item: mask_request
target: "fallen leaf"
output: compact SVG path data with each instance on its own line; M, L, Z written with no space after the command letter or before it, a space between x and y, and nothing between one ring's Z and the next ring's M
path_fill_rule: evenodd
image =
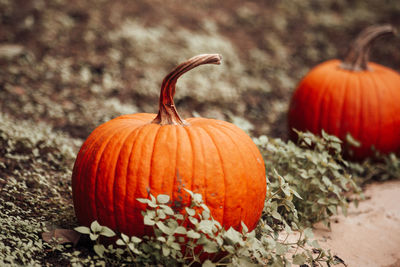
M45 232L42 233L42 239L48 243L52 243L63 244L71 243L75 246L76 246L80 238L81 234L75 231L76 230L66 229L56 229L51 231Z

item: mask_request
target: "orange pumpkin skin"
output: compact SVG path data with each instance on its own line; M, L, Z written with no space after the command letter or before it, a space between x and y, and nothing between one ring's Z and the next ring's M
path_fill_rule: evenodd
M320 134L322 129L328 133L337 136L345 142L348 133L362 143L360 147L352 147L350 157L357 160L372 156L377 150L383 153L395 152L400 150L400 75L392 69L370 62L366 63L368 69L355 71L344 69L340 60L329 60L315 67L303 78L292 97L289 109L288 120L291 140L295 140L298 136L292 129Z
M198 118L187 119L184 124L155 123L156 114L137 114L120 116L101 125L92 132L79 151L73 171L72 182L73 198L76 215L81 224L88 225L94 220L124 234L140 236L146 233L141 212L147 207L136 198L147 198L151 195L166 194L171 196L171 205L175 210L180 211L190 204L190 196L183 188L202 194L214 218L227 228L232 227L239 229L242 220L251 230L255 227L261 215L266 193L266 183L264 162L259 150L249 137L239 128L227 122L212 119Z

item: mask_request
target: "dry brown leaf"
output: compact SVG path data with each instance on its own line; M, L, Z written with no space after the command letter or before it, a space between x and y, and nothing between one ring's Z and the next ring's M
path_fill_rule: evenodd
M66 229L56 229L54 230L42 233L42 239L48 243L52 243L63 244L71 243L75 246L76 246L80 238L81 234L75 231L76 230Z

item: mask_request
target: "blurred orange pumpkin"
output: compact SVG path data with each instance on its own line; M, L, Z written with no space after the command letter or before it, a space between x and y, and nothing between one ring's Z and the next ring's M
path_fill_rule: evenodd
M392 34L396 31L390 25L383 26L371 26L363 31L354 42L344 61L335 59L327 61L313 68L303 79L298 86L292 97L289 109L288 119L290 138L294 141L298 136L292 129L320 134L322 129L328 133L337 136L346 143L346 137L348 133L362 144L358 147L354 147L346 150L347 155L354 159L362 159L373 155L375 150L385 153L400 151L400 75L392 69L368 61L369 50L372 42L380 36Z

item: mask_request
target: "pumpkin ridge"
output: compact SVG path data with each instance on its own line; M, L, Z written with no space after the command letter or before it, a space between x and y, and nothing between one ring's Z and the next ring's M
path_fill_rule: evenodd
M127 128L131 127L128 125L121 125L121 128L112 135L107 141L102 144L104 144L104 148L101 152L99 160L96 167L95 183L94 198L94 205L92 206L96 206L96 208L94 212L95 215L96 213L96 220L100 220L98 219L103 217L98 214L100 213L102 209L101 202L99 202L100 197L99 199L98 194L99 194L98 190L100 187L98 184L100 179L99 175L102 173L98 171L103 160L105 154L104 152L108 150L107 147L109 147L112 141ZM103 224L108 226L108 222L100 221L99 223ZM104 206L103 208L108 211L108 207ZM103 192L107 194L110 192ZM104 181L101 182L104 183Z
M370 76L365 74L367 73L360 73L364 76L362 80L364 84L361 85L359 89L362 91L361 96L360 124L360 129L365 129L367 125L371 123L377 123L374 121L372 122L372 119L370 115L370 110L374 109L372 105L372 100L370 100L371 88L371 82L369 78L368 77ZM361 147L360 147L362 150L369 151L371 142L373 145L373 142L369 141L371 137L371 133L366 133L366 131L361 131L359 140L361 141ZM368 88L368 91L362 89L364 88ZM365 84L369 85L367 86L363 85Z
M223 158L221 155L219 147L217 146L217 142L215 142L213 135L208 131L206 127L203 127L207 125L199 125L198 127L204 130L210 138L211 141L214 145L218 153L217 153L220 160L221 168L223 175L224 186L223 184L224 192L224 203L219 204L223 206L223 209L221 219L221 224L224 225L224 222L226 210L226 205L225 205L227 201L226 200L227 196L226 187L227 182L226 179L226 173Z
M326 132L329 133L329 123L325 123L330 121L329 120L329 113L330 109L329 109L333 101L334 101L335 95L332 94L332 92L331 88L337 87L336 86L336 84L332 82L327 85L322 91L320 101L318 102L319 108L318 107L319 113L318 111L319 117L317 125L317 129L322 129ZM332 73L330 77L335 80L336 73Z
M201 127L199 127L199 129L209 136L211 141L214 145L216 150L218 153L219 161L218 161L220 166L219 166L222 171L223 175L224 187L225 190L224 195L224 201L223 205L225 208L225 198L226 194L225 179L225 173L224 169L222 165L221 156L217 147L214 141L206 130ZM209 179L207 179L208 175L207 171L209 170L206 166L205 169L205 174L203 178L204 190L204 199L206 204L208 203L207 200L208 195L212 193L209 192L209 185L210 187ZM203 139L199 137L199 141L201 145L201 152L203 159L206 159L206 152L205 154L206 149L206 145ZM223 220L225 212L224 209L222 210L221 225L223 222ZM216 208L218 209L218 204L217 202ZM215 178L210 178L213 179Z
M121 137L119 140L120 145L118 145L116 149L119 151L114 154L113 160L115 157L115 160L111 166L111 168L114 168L114 173L111 177L112 181L112 187L110 191L109 189L108 196L110 201L114 204L109 206L112 207L111 213L114 215L109 217L111 217L111 224L114 229L115 226L117 230L118 229L117 222L115 219L116 205L115 197L116 193L116 184L119 178L117 175L118 168L117 167L120 155L122 149L124 144L131 133L138 129L139 128L137 128L130 130L130 127L129 129L130 131L124 135L121 135Z
M205 147L204 140L205 139L200 136L204 135L208 136L208 134L200 127L194 124L190 124L192 126L183 128L188 134L192 149L192 166L194 170L192 172L191 183L191 187L188 189L196 193L200 193L203 195L204 203L209 206L210 209L213 209L209 202L210 201L208 197L209 193L208 189L210 185L209 185L207 177L209 176L207 167L205 162L206 156L205 151L206 151ZM198 180L202 179L201 184L202 187L198 190L194 187L199 186ZM202 175L199 175L199 165L202 166L201 171ZM196 162L202 162L202 164L196 164ZM192 120L193 118L188 119Z
M188 127L183 127L187 135L190 142L192 155L192 161L191 165L193 170L195 167L195 158L196 160L195 153L195 149L194 142L192 138L193 138L190 132ZM194 172L192 169L191 176L189 179L191 181L190 188L187 188L188 190L193 191L192 187L193 187ZM204 155L203 150L202 148L202 153L204 159ZM205 198L204 202L207 203ZM193 129L193 126L192 127Z
M204 190L204 203L209 203L207 202L208 198L208 194L209 194L208 190L209 186L208 179L205 177L208 177L207 168L207 167L204 168L205 172L205 175L203 177ZM204 140L201 138L199 139L201 146L201 154L204 160L206 158L205 151L206 151L205 148ZM222 170L222 165L221 168ZM201 130L201 127L200 128Z
M232 140L236 140L236 142L235 142L240 152L240 155L247 155L251 154L253 162L255 162L255 165L249 161L243 160L243 162L247 162L246 166L246 170L253 173L263 173L262 186L260 190L260 182L257 183L258 186L252 186L255 185L251 182L247 182L247 191L252 192L251 194L257 192L265 197L263 202L258 202L255 196L254 201L248 200L251 206L253 206L258 203L259 204L250 211L259 211L259 214L255 215L251 212L249 212L251 218L258 217L260 216L263 209L266 195L267 188L267 184L265 174L265 166L263 158L256 145L252 142L251 138L233 124L224 123L217 126L221 126L221 130L223 129L229 132ZM246 225L249 229L255 227L257 222L253 222L254 225ZM247 177L247 172L245 172L245 173ZM258 180L255 178L256 182ZM241 140L239 142L237 140ZM234 129L237 128L238 130ZM243 158L246 159L247 157ZM245 210L249 211L248 209Z
M130 127L126 125L122 125L119 129L119 131L115 131L115 127L113 133L115 134L111 134L105 142L102 142L102 148L100 154L98 154L99 152L94 155L98 155L99 159L97 163L95 168L94 183L91 183L94 188L93 192L93 196L95 197L91 198L94 200L92 204L93 213L95 216L94 220L98 220L100 218L99 213L99 204L97 195L98 193L99 172L99 166L102 161L104 154L112 139L117 135L124 129ZM98 223L104 223L102 221Z
M153 164L154 166L153 161L155 161L154 157L156 146L157 140L161 130L162 126L161 126L157 128L157 131L155 135L154 136L152 148L152 151L150 157L150 164L149 168L150 172L149 171L148 183L150 190L150 194L154 195L154 192L151 192L152 188L151 189L152 180L153 174L152 176ZM142 153L144 152L142 151L141 151Z
M78 179L82 182L79 183L80 187L77 191L77 195L74 199L78 198L78 203L84 203L84 212L80 207L79 212L84 214L83 216L87 219L92 216L91 221L84 221L89 226L92 220L94 220L95 212L93 212L93 208L96 209L92 201L89 202L85 199L87 196L91 200L95 198L95 191L90 189L88 192L88 196L82 194L85 190L86 187L90 187L91 184L93 184L93 179L95 182L96 177L94 176L90 179L84 177L91 177L90 173L93 171L97 174L97 165L92 168L86 169L82 167L88 165L94 165L94 162L96 162L96 157L100 150L100 149L104 150L105 146L99 145L99 141L103 140L107 140L111 138L110 133L114 132L114 129L111 128L104 125L105 131L98 134L96 133L100 131L96 131L94 140L87 140L90 144L90 150L83 152L85 156L82 161L79 162L79 170L74 180ZM100 161L100 157L97 163ZM93 195L91 198L91 194ZM100 143L103 144L103 142Z
M353 127L355 133L351 133L356 140L360 140L361 139L361 135L360 131L362 123L361 117L362 111L362 80L360 79L360 75L358 75L354 78L357 82L357 86L355 86L355 92L356 97L354 99L355 103L357 103L357 104L353 106L356 113L354 114L354 118L355 122ZM350 132L347 128L346 134Z
M344 97L346 93L346 89L349 82L348 79L348 73L345 73L341 75L341 80L344 82L334 87L337 87L337 89L334 95L333 95L329 104L328 110L332 110L332 114L328 115L330 123L328 123L327 128L327 132L332 135L339 136L340 132L339 133L340 127L340 119L343 111L343 107L345 99ZM332 105L337 107L333 111L332 106Z
M160 127L161 129L154 142L155 149L152 156L152 163L150 184L151 189L156 191L152 194L165 194L170 195L173 201L175 196L179 198L179 196L173 195L174 189L178 178L177 175L177 168L182 164L182 168L181 172L184 176L186 172L183 161L181 164L177 157L179 149L179 138L178 127L183 127L180 125L165 125ZM179 179L183 178L185 177L180 175Z
M398 98L400 101L400 94L396 97L397 96L393 95L393 91L391 90L386 90L391 87L390 86L389 87L386 79L385 79L380 75L374 75L375 79L379 79L379 81L383 84L386 89L385 91L386 95L388 92L390 95L389 99L391 99L395 104L395 99ZM399 131L400 124L400 122L398 126L396 126L396 115L395 113L393 117L393 112L391 112L391 130L395 132L399 132L397 133L400 134L400 129ZM400 142L397 142L397 150L400 146ZM387 108L386 106L383 108ZM398 113L397 116L399 115ZM400 121L398 118L397 120L399 120ZM385 150L384 152L386 152Z
M206 148L205 150L206 145L203 138L201 138L199 133L197 132L203 132L203 134L208 136L208 134L205 130L200 127L191 125L192 130L188 130L190 129L185 127L190 135L193 142L193 153L196 146L194 145L197 141L199 144L199 148L201 152L201 155L202 159L206 159L206 152L205 154ZM191 191L195 192L195 189L193 185L195 185L194 181L200 178L202 181L204 193L203 192L204 203L209 206L208 199L208 193L209 195L208 189L209 185L207 177L208 177L208 171L207 167L204 163L203 165L204 175L201 176L203 177L195 177L193 173L192 187ZM196 135L192 134L196 133ZM211 137L210 140L212 140ZM208 207L211 208L213 207Z
M215 131L219 131L229 139L230 139L238 153L240 155L241 161L237 163L237 164L241 166L243 168L238 168L242 170L247 168L246 164L243 163L247 161L243 158L242 152L239 146L234 138L230 135L225 132L225 128L216 127L212 124L208 126L208 127L215 130ZM250 214L244 213L243 204L247 206L246 200L245 196L247 195L249 186L248 183L248 179L242 179L244 180L246 185L244 194L242 195L244 199L240 199L240 203L242 203L242 205L240 205L240 216L239 216L242 222L247 222L249 215ZM245 177L247 176L244 170L241 174ZM243 187L242 190L244 189Z
M331 78L341 82L332 82L332 88L327 88L331 94L331 98L327 106L326 111L327 115L325 121L325 125L324 129L327 133L335 136L340 137L346 115L346 100L345 96L349 94L349 90L350 91L354 89L348 86L351 82L350 75L351 75L349 71L343 71L339 72L335 72L335 75Z
M168 196L169 195L171 200L173 200L173 193L175 189L175 187L178 177L179 172L178 165L178 160L179 144L179 140L180 140L178 131L179 131L178 127L174 127L175 131L176 139L176 146L175 157L175 172L172 184L171 192L168 192ZM163 179L163 183L165 183L165 179Z
M102 133L94 136L92 142L92 139L86 141L82 146L78 154L77 159L74 165L73 170L72 188L80 188L75 191L75 193L73 190L73 199L74 203L80 203L81 195L80 191L81 192L83 192L84 184L85 181L82 181L82 174L85 170L85 169L81 167L86 165L85 164L89 159L92 154L87 152L91 152L95 149L95 145L99 139L100 139L104 136L106 136L106 132L102 132ZM78 209L75 209L75 213L78 213Z
M113 198L114 214L118 213L117 200L119 198L115 197L119 194L116 191L118 188L117 184L118 180L116 179L125 179L125 186L127 182L128 170L128 169L133 146L134 145L136 141L136 137L139 133L140 131L143 127L142 126L138 126L137 128L131 130L129 134L126 137L124 141L123 141L119 151L116 163L116 166L118 166L118 164L121 160L121 152L127 140L131 139L129 138L134 138L135 141L132 142L132 144L128 150L129 151L129 156L125 172L125 177L120 177L118 176L118 172L119 168L115 167L113 190L112 190L114 195ZM125 221L125 214L123 210L121 213L122 218L119 223L117 219L115 222L117 223L115 223L116 229L125 229L126 224ZM125 206L123 204L121 209L125 210ZM124 199L126 196L126 185L125 188L125 192Z
M339 107L340 112L337 117L338 122L339 124L334 133L333 134L339 137L344 136L347 134L345 133L343 134L342 132L344 119L345 119L346 111L345 107L346 105L346 101L348 93L349 84L351 80L351 76L348 75L351 73L347 72L346 71L345 76L343 79L345 81L342 86L342 89L343 93L340 97L341 101L340 109ZM353 90L351 87L349 90Z
M306 76L300 83L301 86L302 84L304 89L300 91L295 91L292 99L292 103L294 100L294 106L292 110L289 110L289 116L288 120L289 126L289 130L295 137L298 134L294 132L293 129L299 130L303 130L304 126L300 124L303 120L303 116L306 114L306 110L303 110L303 102L308 102L311 97L312 100L315 96L318 100L322 91L312 88L311 90L307 88L314 87L308 80ZM314 72L320 72L318 66L311 70L312 76ZM314 125L309 125L310 131L314 131ZM310 106L313 110L316 106L316 101L313 101L314 106ZM316 116L315 111L310 115ZM324 83L328 78L325 76ZM316 90L318 94L314 96L315 92ZM315 118L313 118L313 122L316 122ZM303 95L302 92L306 92ZM296 110L299 108L300 106L300 110ZM295 113L292 112L295 111Z
M150 123L143 126L137 136L131 150L128 167L127 178L127 183L129 186L124 187L126 192L124 201L125 217L126 221L125 223L128 227L129 216L137 215L139 217L133 221L137 224L138 220L140 225L134 225L134 227L139 228L133 233L144 233L145 227L142 223L142 218L141 211L147 206L137 201L137 198L148 198L151 190L149 180L149 176L146 177L147 186L145 195L143 194L140 182L144 180L138 178L142 167L141 159L149 156L149 175L151 171L150 164L151 166L151 158L153 151L151 155L145 155L144 153L149 152L144 148L143 143L152 141L153 143L152 147L154 151L154 141L158 132L161 127L152 127L153 124ZM146 139L153 130L152 128L157 128L157 131L153 138L148 140ZM128 194L128 189L133 188L133 197L132 194ZM127 234L133 234L128 230ZM127 211L126 208L133 208ZM133 185L129 185L131 182Z
M193 184L195 157L194 146L190 136L188 132L189 127L176 127L177 134L176 165L176 172L175 177L173 181L173 185L171 195L171 205L177 211L181 209L180 203L189 203L189 196L183 189L189 190L193 192ZM182 165L183 171L178 169L178 167L181 163L180 156L184 152L183 147L190 147L190 152L185 158L184 156L186 162L190 156L190 178L184 166ZM186 140L186 146L182 145L182 140Z
M141 127L136 129L137 130L136 135L133 142L131 147L127 164L125 180L125 185L127 185L129 176L130 176L129 167L131 164L132 154L138 139L137 137L139 136L144 129L146 127ZM124 225L124 228L121 229L126 229L127 223L126 209L127 203L128 190L128 186L125 186L125 191L123 199L122 211L121 213L123 217L122 221Z
M376 75L369 75L371 82L374 85L371 88L374 92L376 96L377 97L371 98L375 100L374 106L373 104L374 109L378 114L377 118L379 127L377 127L378 131L376 134L376 138L374 142L375 145L376 143L376 150L380 150L381 143L382 138L386 138L385 137L382 133L382 125L383 127L382 120L382 116L383 116L382 112L382 108L387 108L378 104L383 103L381 95L381 89L378 84L376 80Z
M313 105L308 108L315 109L317 106L316 101L321 98L322 91L318 90L313 88L315 88L309 80L310 78L304 77L300 84L306 84L306 87L302 90L305 91L304 96L299 92L295 92L297 99L294 94L292 99L295 99L295 105L303 106L303 102L309 102L308 98L309 99L318 99L312 101ZM295 137L297 134L292 130L294 129L303 131L304 126L301 122L305 119L301 118L307 114L305 110L301 110L295 112L300 114L294 114L297 119L291 119L293 115L289 117L290 132L294 133ZM315 124L317 121L316 115L318 115L315 111L311 113L311 116L314 116L312 122L314 123L311 125L309 125L309 130L313 132L316 128ZM321 65L316 67L311 70L312 76L316 72L322 72L320 71L326 72L325 68L328 66ZM327 83L329 74L324 76L322 83L323 84ZM316 96L312 96L314 95L316 90L317 92ZM309 87L313 87L312 90L308 89ZM328 62L324 64L329 65ZM301 111L304 112L300 115ZM301 97L301 99L298 98Z
M331 84L328 83L332 77L332 73L328 73L325 77L324 83L321 83L324 85L319 87L323 89L319 89L320 93L319 93L316 101L315 102L315 109L313 123L312 128L311 128L313 132L318 132L317 128L318 129L321 129L321 120L323 119L323 115L322 110L324 107L323 103L324 101L324 97L327 90L327 89ZM325 85L328 84L328 86ZM320 134L320 133L321 132L317 133Z
M254 144L256 149L257 148L257 150L251 149L251 153L253 156L255 162L258 162L259 158L259 155L261 156L261 160L263 160L262 156L260 153L258 156L256 152L258 149L257 147L252 141L251 139L247 138L245 138L243 141L244 136L240 132L236 131L228 125L223 124L219 124L220 127L230 131L230 133L235 134L242 142L244 141L246 142L248 146L254 146ZM265 166L263 163L263 167L265 171ZM245 136L248 137L247 135ZM249 141L251 142L248 142Z
M82 146L78 154L76 162L73 167L74 179L72 179L72 186L77 185L81 185L81 188L84 188L84 183L81 182L81 177L84 170L81 166L86 165L82 163L89 161L87 160L89 160L92 153L88 153L88 152L92 152L95 148L98 141L109 133L107 131L103 132L98 131L94 132L90 139L86 140ZM104 124L98 127L102 127L102 128L106 127ZM79 192L83 191L84 190L79 190ZM114 131L110 129L110 132ZM101 132L98 135L97 132ZM76 180L79 179L79 181Z

